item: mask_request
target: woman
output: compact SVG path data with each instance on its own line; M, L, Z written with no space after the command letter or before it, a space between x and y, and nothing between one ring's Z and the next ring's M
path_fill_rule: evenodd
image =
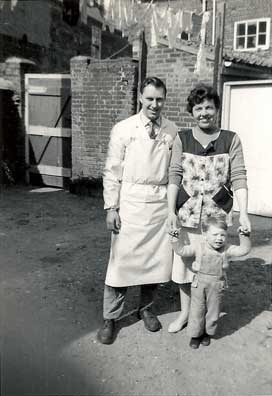
M248 200L246 172L241 143L236 133L218 128L217 123L217 115L220 105L220 100L218 94L212 87L202 84L193 89L188 97L187 110L193 117L196 124L192 129L183 130L179 132L174 142L169 174L168 201L169 208L168 225L171 232L182 226L180 235L184 243L199 243L202 238L202 223L210 216L225 216L228 224L231 225L232 192L231 186L235 192L240 212L240 224L245 232L250 232L251 226L247 211L247 204ZM181 307L182 311L173 323L169 325L168 332L178 332L187 324L190 304L190 289L193 276L191 269L192 262L187 261L175 254L172 275L173 281L179 284Z

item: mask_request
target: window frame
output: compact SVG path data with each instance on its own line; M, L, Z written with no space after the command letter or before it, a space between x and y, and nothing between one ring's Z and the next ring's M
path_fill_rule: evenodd
M267 18L260 18L238 21L237 20L234 24L234 36L233 47L235 51L246 52L256 51L261 50L265 50L269 49L270 45L270 38L271 22L271 18L269 17ZM245 37L245 46L249 45L248 44L248 37L252 37L256 37L256 43L254 48L238 48L237 43L238 38L241 37ZM265 44L258 44L257 42L259 35L259 27L261 22L266 22L266 35L265 33L266 40ZM253 36L252 34L248 34L248 25L253 24L251 23L256 23L256 34ZM238 25L240 25L241 24L245 24L245 34L243 35L239 35L238 32Z

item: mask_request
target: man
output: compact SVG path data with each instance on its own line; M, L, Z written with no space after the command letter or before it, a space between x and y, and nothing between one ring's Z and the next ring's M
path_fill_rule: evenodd
M167 195L168 169L170 160L172 144L177 132L177 126L160 115L166 99L166 86L161 80L155 77L148 77L143 81L140 91L140 101L143 109L137 114L116 124L111 133L107 159L103 178L107 228L112 231L111 252L105 281L103 314L105 323L98 333L98 340L104 344L111 344L114 339L115 320L120 316L123 308L125 295L128 286L141 285L141 293L138 317L142 319L147 330L152 331L157 331L161 328L161 324L151 308L158 283L168 282L171 278L172 260L172 252L166 229L167 209Z

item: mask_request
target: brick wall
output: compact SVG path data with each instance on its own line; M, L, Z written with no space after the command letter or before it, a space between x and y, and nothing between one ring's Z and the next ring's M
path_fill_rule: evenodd
M202 10L202 5L200 1L196 0L183 0L181 4L180 1L171 1L172 6L181 7L186 10L190 10L196 13L193 17L193 31L191 35L192 45L193 50L190 52L190 47L186 40L181 40L177 43L188 48L188 52L178 49L170 49L165 46L151 48L150 43L151 39L150 34L150 26L146 26L146 40L148 48L147 52L147 75L153 75L159 77L166 83L167 89L167 100L164 109L164 115L181 127L187 127L191 126L193 121L186 109L186 100L190 91L195 84L200 81L206 82L212 84L213 82L213 62L207 62L207 68L200 76L194 73L197 56L199 39L199 35L202 19L199 15ZM156 2L161 6L166 6L169 2L161 0Z
M71 64L72 90L72 176L73 180L96 179L101 178L107 151L110 130L117 121L124 119L136 112L137 70L138 66L137 62L126 58L115 60L103 60L99 61L80 56L72 59ZM168 89L167 100L164 110L164 115L181 127L188 127L193 125L193 120L186 111L186 99L193 86L200 81L212 83L213 71L213 64L208 62L206 73L200 77L194 73L196 55L183 51L162 47L160 48L149 48L147 65L148 75L155 75L165 81Z
M116 60L95 61L87 57L76 57L71 60L72 94L72 179L85 178L101 178L108 145L110 130L116 122L129 116L135 113L136 107L137 71L138 63L130 59L124 58Z
M164 115L181 127L189 127L194 122L186 110L186 100L189 92L196 83L200 81L206 82L212 84L213 80L213 64L210 62L207 63L207 69L205 75L197 76L194 72L197 56L193 54L183 51L175 49L170 49L166 47L159 48L149 48L148 52L147 73L149 75L154 75L162 79L166 84L168 92L167 93L167 100L164 109Z

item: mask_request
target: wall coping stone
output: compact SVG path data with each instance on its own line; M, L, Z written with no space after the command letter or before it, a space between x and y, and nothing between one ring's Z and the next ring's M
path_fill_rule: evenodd
M114 59L101 59L93 58L89 56L84 56L81 55L71 58L71 63L81 63L84 61L88 62L86 61L90 60L92 64L110 63L113 64L132 63L137 64L138 62L138 61L129 57L120 58Z
M10 64L8 63L25 64L29 64L37 66L35 62L25 58L13 57L8 57L10 58L6 59L5 63Z
M0 90L6 90L15 91L15 87L13 83L9 80L7 80L3 78L0 77Z
M167 40L163 38L159 38L158 42L169 50L169 53L170 51L175 49L181 51L186 52L193 55L197 55L199 51L199 42L196 47L195 44L191 42L191 45L187 44L178 43L178 42L175 43L175 47L172 49L171 50L168 46L168 42ZM214 60L215 58L214 49L209 46L205 46L207 50L205 54L207 60L215 61Z

